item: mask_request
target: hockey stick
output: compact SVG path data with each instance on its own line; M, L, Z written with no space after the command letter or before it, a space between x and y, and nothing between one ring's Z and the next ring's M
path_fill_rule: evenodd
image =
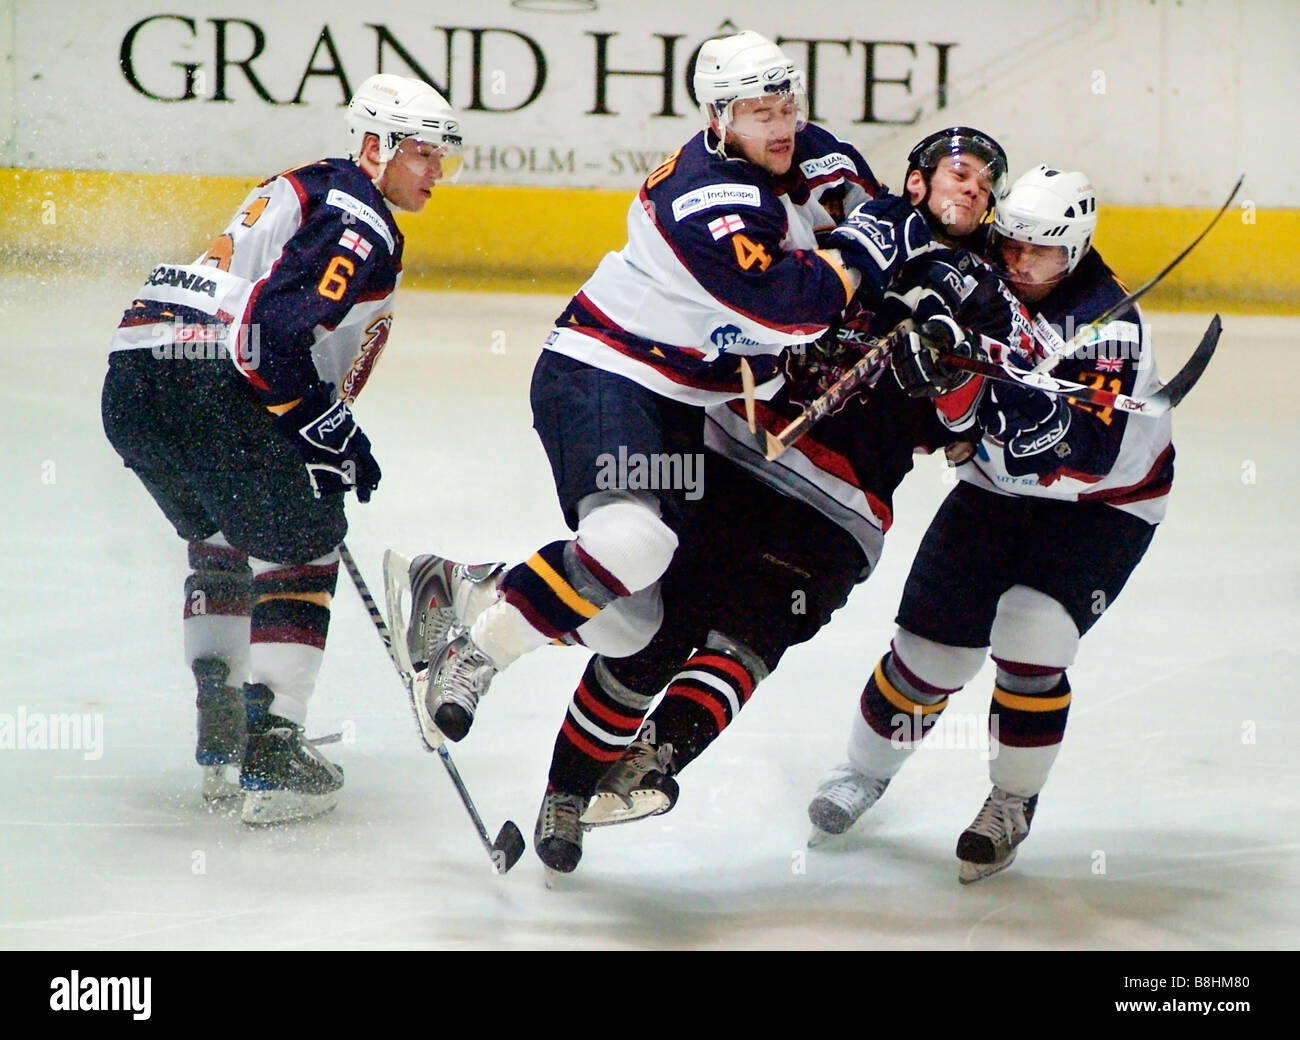
M888 356L897 337L906 335L914 328L911 319L907 319L875 344L824 393L812 401L777 435L759 427L755 432L756 445L768 461L774 460L799 439L817 422L843 405L861 385L875 375L882 360ZM747 396L746 409L748 414L754 406Z
M1139 415L1160 416L1178 405L1199 379L1215 352L1221 331L1221 318L1216 313L1196 349L1179 371L1156 393L1148 397L1139 397L1106 391L1048 375L1014 369L1008 364L944 354L943 363L996 380L1071 399L1072 404L1094 404ZM870 350L828 391L813 401L779 434L760 429L757 438L767 460L772 461L803 436L818 421L839 406L865 380L881 357L888 354L891 345L887 337ZM1006 346L984 338L996 350L1001 347L1000 356L1007 356Z
M509 819L502 825L495 842L490 840L486 828L452 759L444 744L438 743L435 750L447 771L463 804L475 826L481 841L488 852L497 873L505 874L517 863L525 849L524 839L516 824ZM339 543L340 556L380 638L412 701L416 695L414 688L414 676L403 665L396 650L392 633L380 612L361 574L353 556L345 543Z
M1014 368L1005 360L1000 363L946 354L940 355L946 365L979 374L985 377L1054 395L1068 397L1071 404L1085 403L1107 407L1133 414L1160 416L1179 404L1199 379L1214 354L1221 332L1221 319L1216 313L1192 355L1174 376L1155 393L1148 397L1139 397L1103 390L1031 371L1021 371ZM996 341L984 340L998 348ZM1005 347L1001 356L1006 357Z
M1060 361L1074 353L1079 347L1093 338L1094 333L1133 304L1166 277L1212 230L1234 200L1244 181L1244 173L1239 178L1224 203L1201 233L1161 270L1144 284L1106 311L1101 316L1077 330L1068 342L1063 342L1059 334L1041 314L1035 317L1033 325L1036 339L1043 345L1056 347L1031 370L1034 375L1051 372Z
M742 382L744 404L747 424L750 434L757 435L758 431L756 416L755 390L755 382L751 366L746 358L742 357L740 361L740 370Z
M1159 415L1176 405L1198 380L1214 351L1219 333L1219 316L1215 317L1196 351L1181 370L1153 397L1144 399L1115 394L1052 378L1046 373L1094 337L1095 332L1134 304L1180 263L1210 232L1234 200L1245 178L1241 175L1224 204L1201 233L1155 276L1112 306L1098 318L1078 329L1068 342L1061 343L1060 335L1039 315L1034 321L1035 338L1046 345L1059 344L1027 374L995 363L945 356L945 361L955 367L1051 393L1063 393L1076 399L1139 414ZM824 394L813 401L778 435L760 429L755 435L768 461L774 460L825 415L839 407L870 374L889 340L886 336ZM747 395L746 412L753 406Z

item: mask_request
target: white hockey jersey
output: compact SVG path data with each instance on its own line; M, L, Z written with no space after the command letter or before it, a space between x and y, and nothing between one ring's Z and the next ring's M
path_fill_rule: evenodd
M750 357L760 398L767 399L781 386L778 355L785 347L817 339L842 312L853 292L846 270L817 248L816 232L830 229L852 207L883 190L856 149L811 124L796 134L794 160L788 174L776 179L755 164L718 157L707 150L704 133L698 134L649 176L629 211L627 246L605 258L559 318L545 348L626 377L663 396L697 405L720 403L741 394L738 355Z
M328 159L278 175L258 185L208 251L191 265L159 264L123 318L110 349L149 349L166 356L210 356L215 349L223 349L268 406L295 401L320 379L335 386L337 396L349 402L359 393L389 337L393 296L401 279L402 236L383 197L363 171L348 159Z

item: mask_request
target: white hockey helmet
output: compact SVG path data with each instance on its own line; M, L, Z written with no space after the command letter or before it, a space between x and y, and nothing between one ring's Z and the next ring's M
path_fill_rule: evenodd
M456 181L463 167L463 144L460 122L448 103L434 88L420 80L381 72L366 79L356 91L349 105L346 117L349 153L354 161L359 159L366 135L373 134L378 138L380 169L391 160L402 140L411 137L439 148L442 156L442 173L439 183Z
M707 125L716 117L720 146L733 119L733 104L738 100L788 95L795 99L798 129L807 121L807 97L802 73L776 44L754 31L746 30L734 35L708 40L702 45L696 60L692 84Z
M1089 250L1097 222L1096 197L1088 177L1080 172L1063 172L1043 164L1029 171L1016 180L1007 193L995 204L993 235L1032 244L1061 246L1066 252L1066 274L1071 273Z

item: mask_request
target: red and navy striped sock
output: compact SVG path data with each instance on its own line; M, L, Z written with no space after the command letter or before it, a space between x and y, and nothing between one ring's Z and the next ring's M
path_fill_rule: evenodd
M663 700L649 718L647 725L655 744L672 743L674 767L678 772L712 743L733 720L753 694L757 681L749 668L735 657L713 649L706 649L695 653L669 683Z
M605 659L597 655L592 657L570 703L566 717L555 742L549 776L551 789L591 797L598 780L619 757L639 731L656 691L643 695L625 686L609 672Z

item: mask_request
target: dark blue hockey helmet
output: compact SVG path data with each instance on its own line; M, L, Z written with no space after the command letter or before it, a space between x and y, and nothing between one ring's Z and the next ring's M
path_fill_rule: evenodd
M908 165L904 180L915 170L921 173L926 186L926 202L929 195L930 177L944 156L970 155L981 161L990 186L989 211L1006 190L1008 162L1004 149L989 135L975 128L964 126L953 126L928 135L915 145L908 155Z

